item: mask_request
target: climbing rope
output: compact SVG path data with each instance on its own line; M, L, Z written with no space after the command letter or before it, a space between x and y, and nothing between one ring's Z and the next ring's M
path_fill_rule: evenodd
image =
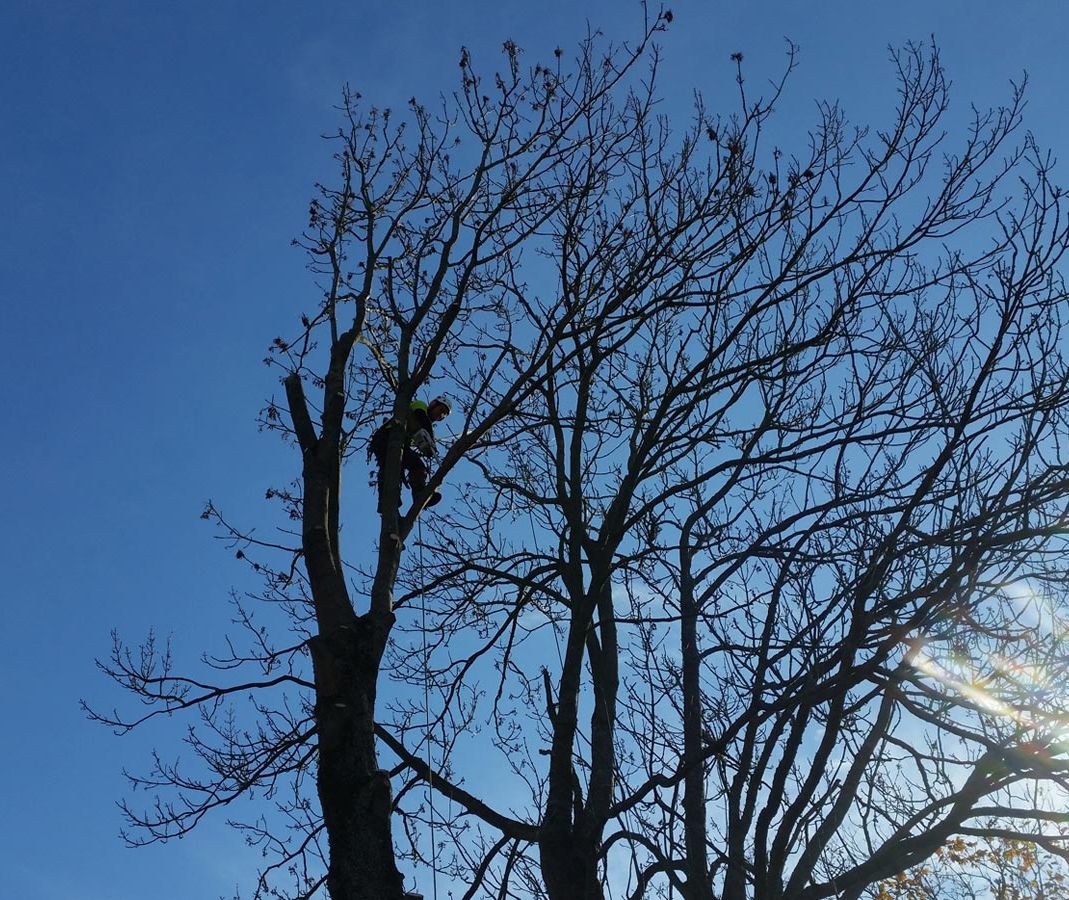
M421 598L424 692L425 708L425 729L428 805L429 803L432 872L432 900L437 900L437 853L432 759L432 724L429 698L430 664L427 623L426 580L423 553L422 520L417 518Z

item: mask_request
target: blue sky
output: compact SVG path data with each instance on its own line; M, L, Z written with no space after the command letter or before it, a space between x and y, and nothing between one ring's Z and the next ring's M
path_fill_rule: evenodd
M117 838L122 764L136 767L162 733L118 740L83 719L79 696L105 706L120 700L94 671L93 656L107 654L111 627L137 639L151 626L176 636L180 652L215 646L228 619L227 591L245 577L197 516L209 496L239 522L256 522L267 485L286 483L296 472L297 456L255 428L255 412L278 387L273 372L259 364L269 342L315 302L311 282L289 241L304 222L313 181L331 177L329 151L317 135L333 128L340 87L346 80L374 103L400 106L412 94L428 100L454 85L460 44L489 65L506 36L517 40L532 60L574 45L590 21L621 39L640 25L638 3L570 0L371 3L200 2L8 0L0 5L0 203L0 282L6 515L0 520L5 626L1 629L0 841L6 895L27 900L229 897L257 862L219 820L169 846L130 851ZM1000 102L1024 69L1032 76L1026 125L1058 154L1069 150L1063 111L1069 65L1063 51L1069 8L1059 0L1023 0L1014 4L958 0L709 2L675 2L675 25L663 40L665 110L685 112L693 88L701 87L712 110L733 87L729 53L741 50L753 86L781 70L786 36L802 50L776 126L785 139L810 122L815 98L839 99L857 122L882 121L894 97L886 46L935 36L952 80L957 109Z

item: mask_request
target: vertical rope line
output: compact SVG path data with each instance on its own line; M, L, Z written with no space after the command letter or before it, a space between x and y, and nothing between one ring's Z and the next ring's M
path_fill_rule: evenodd
M429 647L427 633L426 581L423 553L422 520L417 518L421 588L420 592L421 600L423 661L425 713L426 764L428 773L427 790L430 819L431 856L432 868L432 900L437 900L437 856L432 757L432 727L429 697L430 667Z

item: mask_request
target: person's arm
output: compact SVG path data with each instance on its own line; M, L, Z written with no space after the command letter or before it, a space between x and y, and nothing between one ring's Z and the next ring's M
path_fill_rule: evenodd
M433 424L428 413L426 406L417 407L413 404L410 413L414 421L415 425L414 431L425 430L433 437Z
M427 405L421 401L414 401L410 406L410 421L414 427L410 440L411 446L420 454L429 458L437 455L437 450L434 439L433 430L433 423L429 415Z

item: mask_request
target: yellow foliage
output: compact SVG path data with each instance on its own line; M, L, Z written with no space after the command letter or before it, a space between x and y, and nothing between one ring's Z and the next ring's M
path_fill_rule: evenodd
M985 846L978 846L977 842L954 837L934 853L930 861L899 873L874 886L873 900L940 900L954 893L951 885L963 877L975 877L988 881L993 896L1000 900L1062 900L1066 895L1065 888L1067 877L1062 864L1050 857L1040 855L1034 843L1023 840L997 839Z

